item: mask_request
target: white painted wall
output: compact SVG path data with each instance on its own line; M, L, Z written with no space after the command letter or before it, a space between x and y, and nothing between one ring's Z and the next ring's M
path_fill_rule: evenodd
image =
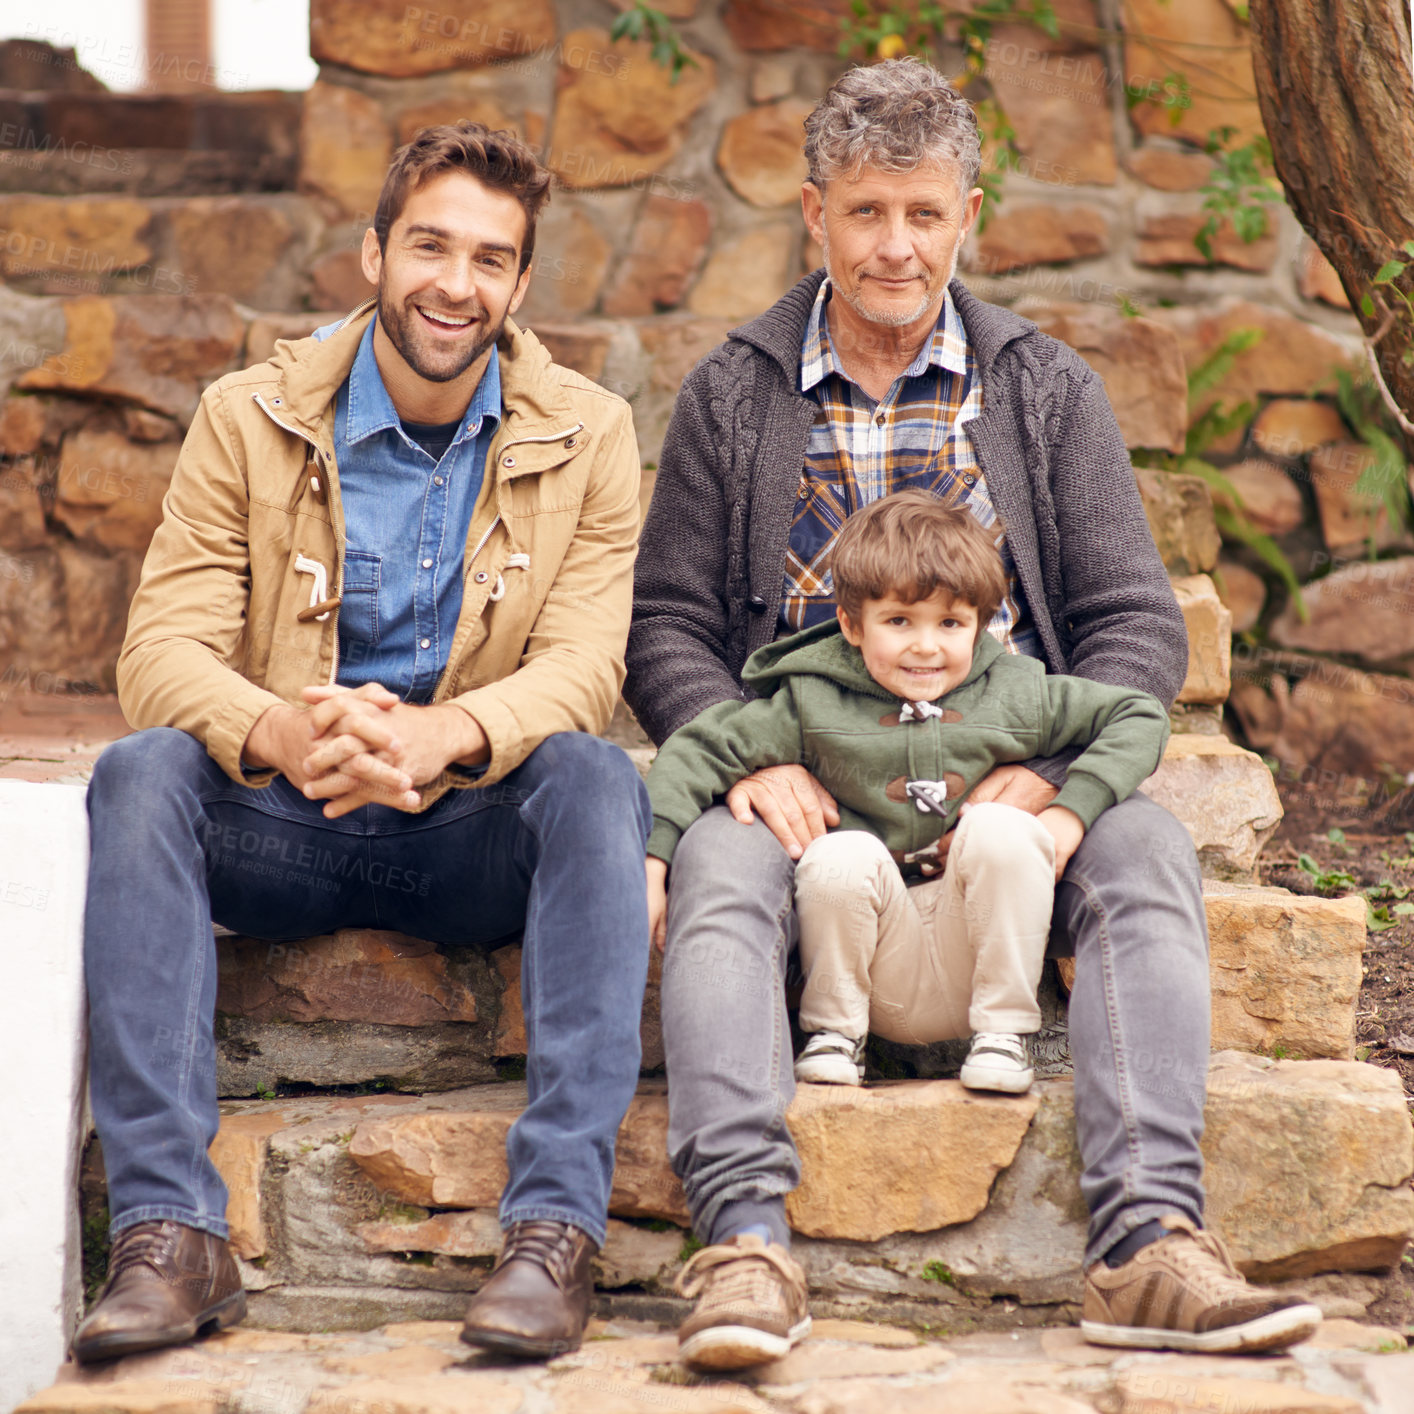
M77 1318L81 1296L77 1180L85 1072L82 935L89 837L82 786L0 781L0 1040L0 1412L52 1382Z

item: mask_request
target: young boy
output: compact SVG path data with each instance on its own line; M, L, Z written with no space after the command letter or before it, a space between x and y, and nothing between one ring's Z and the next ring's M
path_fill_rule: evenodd
M795 900L804 988L798 1017L809 1038L795 1066L797 1080L859 1085L867 1033L913 1044L973 1036L960 1081L971 1088L1023 1093L1034 1078L1024 1037L1041 1026L1036 994L1049 930L1055 884L1087 829L1105 808L1127 797L1158 765L1168 733L1167 713L1152 695L1079 678L1048 675L1040 660L1007 654L985 630L1006 590L1006 575L991 534L969 513L912 490L881 499L848 517L830 558L838 619L768 645L750 658L743 676L757 700L719 702L665 741L647 780L655 821L647 846L650 924L661 947L665 933L667 870L678 839L697 816L741 778L766 765L801 762L837 798L841 827L814 841L797 863ZM1053 755L1070 746L1083 746L1053 804L1036 816L998 802L966 806L966 795L995 765ZM944 865L939 856L939 837L958 825Z

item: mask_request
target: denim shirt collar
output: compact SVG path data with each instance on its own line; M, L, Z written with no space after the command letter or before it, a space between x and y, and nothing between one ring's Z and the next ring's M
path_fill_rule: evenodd
M384 384L372 347L377 318L371 320L362 337L347 380L347 416L343 435L348 444L356 444L381 431L393 429L405 438L399 417ZM501 386L498 351L493 347L485 369L451 445L455 446L480 434L484 420L499 422L501 415Z

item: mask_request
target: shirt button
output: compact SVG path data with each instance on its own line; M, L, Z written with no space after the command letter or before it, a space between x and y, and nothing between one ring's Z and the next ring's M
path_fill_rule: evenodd
M424 569L430 569L433 564L433 560L430 558L424 558L421 563Z
M439 486L444 485L444 478L439 475L433 477L434 485Z
M975 485L977 480L976 476L969 473L964 475L963 478L964 484L970 487Z
M887 418L883 412L879 412L876 416L875 420L877 425L883 426Z
M422 638L419 642L420 648L424 650L430 648L430 638Z

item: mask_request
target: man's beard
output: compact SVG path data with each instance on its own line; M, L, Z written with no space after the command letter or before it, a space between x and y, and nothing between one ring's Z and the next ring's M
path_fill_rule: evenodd
M493 325L486 323L487 311L476 301L470 309L455 312L468 315L479 322L482 332L468 347L467 351L450 362L434 362L427 349L419 347L417 322L421 317L409 302L400 307L394 306L380 287L378 302L378 318L390 343L413 371L428 381L440 383L453 381L459 377L495 344L503 331L506 313Z
M871 323L892 327L903 327L918 321L937 298L936 292L924 291L920 296L918 304L910 310L880 309L869 306L858 288L842 289L836 284L835 290L861 318ZM960 238L952 251L946 275L942 282L943 289L950 283L955 273L961 245ZM827 228L822 228L822 247L824 262L827 272L830 268L830 246Z

